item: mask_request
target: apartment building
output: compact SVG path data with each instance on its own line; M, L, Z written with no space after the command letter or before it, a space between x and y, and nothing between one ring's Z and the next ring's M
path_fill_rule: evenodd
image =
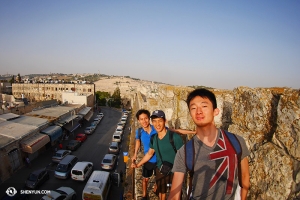
M94 104L95 86L94 84L88 84L66 83L13 83L12 86L12 92L15 98L26 98L30 101L34 102L47 100L56 99L61 102L64 103L63 95L61 94L66 93L73 93L75 97L76 96L88 96L94 102L90 103L90 99L88 104L93 104L91 105L86 105L88 106L92 106ZM92 95L92 97L89 96Z

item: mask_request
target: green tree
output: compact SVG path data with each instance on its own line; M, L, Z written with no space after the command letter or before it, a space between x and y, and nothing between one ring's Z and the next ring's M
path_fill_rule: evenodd
M96 100L99 106L105 106L106 104L106 99L110 98L110 94L107 92L97 91L96 94Z
M112 106L115 107L120 108L121 106L121 96L119 87L117 87L114 91L114 93L112 95Z
M15 79L14 74L11 79L9 81L10 83L14 83L15 81Z

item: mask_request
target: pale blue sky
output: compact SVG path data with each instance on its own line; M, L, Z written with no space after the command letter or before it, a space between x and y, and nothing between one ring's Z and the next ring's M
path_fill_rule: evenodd
M177 85L203 85L223 89L232 89L239 86L258 87L286 87L299 88L300 62L300 0L293 0L209 1L194 0L186 1L138 1L122 0L104 1L50 0L46 1L34 0L1 0L0 5L0 60L1 74L18 74L24 75L32 73L96 73L125 76L162 82Z

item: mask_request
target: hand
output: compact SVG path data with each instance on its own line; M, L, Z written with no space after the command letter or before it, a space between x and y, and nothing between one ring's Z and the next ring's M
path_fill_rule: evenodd
M137 157L136 153L135 155L133 155L131 159L134 164L135 162Z
M131 165L132 168L137 168L137 164L133 162Z

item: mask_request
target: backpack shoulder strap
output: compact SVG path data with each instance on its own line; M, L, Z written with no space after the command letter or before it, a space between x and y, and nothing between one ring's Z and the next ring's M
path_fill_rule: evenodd
M155 137L156 135L157 137L157 134L153 134L155 135L152 135L150 139L150 142L153 146L153 141Z
M169 140L176 155L177 151L177 150L175 146L173 136L174 134L175 133L170 131L169 134Z
M187 169L189 173L194 171L194 156L195 152L194 147L194 141L192 137L188 142L186 142L184 149L185 147L185 164Z
M242 152L241 145L235 134L222 130L223 132L224 133L225 133L233 147L234 147L236 153L238 157L238 162L241 162L241 156Z
M185 164L188 171L189 176L188 181L188 185L187 198L189 198L191 194L192 190L192 183L194 171L194 158L195 152L194 147L194 143L193 136L185 145L184 150L185 148Z
M230 142L234 148L237 155L238 161L238 175L239 183L240 187L242 187L242 183L241 170L241 162L242 150L241 145L235 134L222 130L223 132L224 133L225 133L228 138Z

